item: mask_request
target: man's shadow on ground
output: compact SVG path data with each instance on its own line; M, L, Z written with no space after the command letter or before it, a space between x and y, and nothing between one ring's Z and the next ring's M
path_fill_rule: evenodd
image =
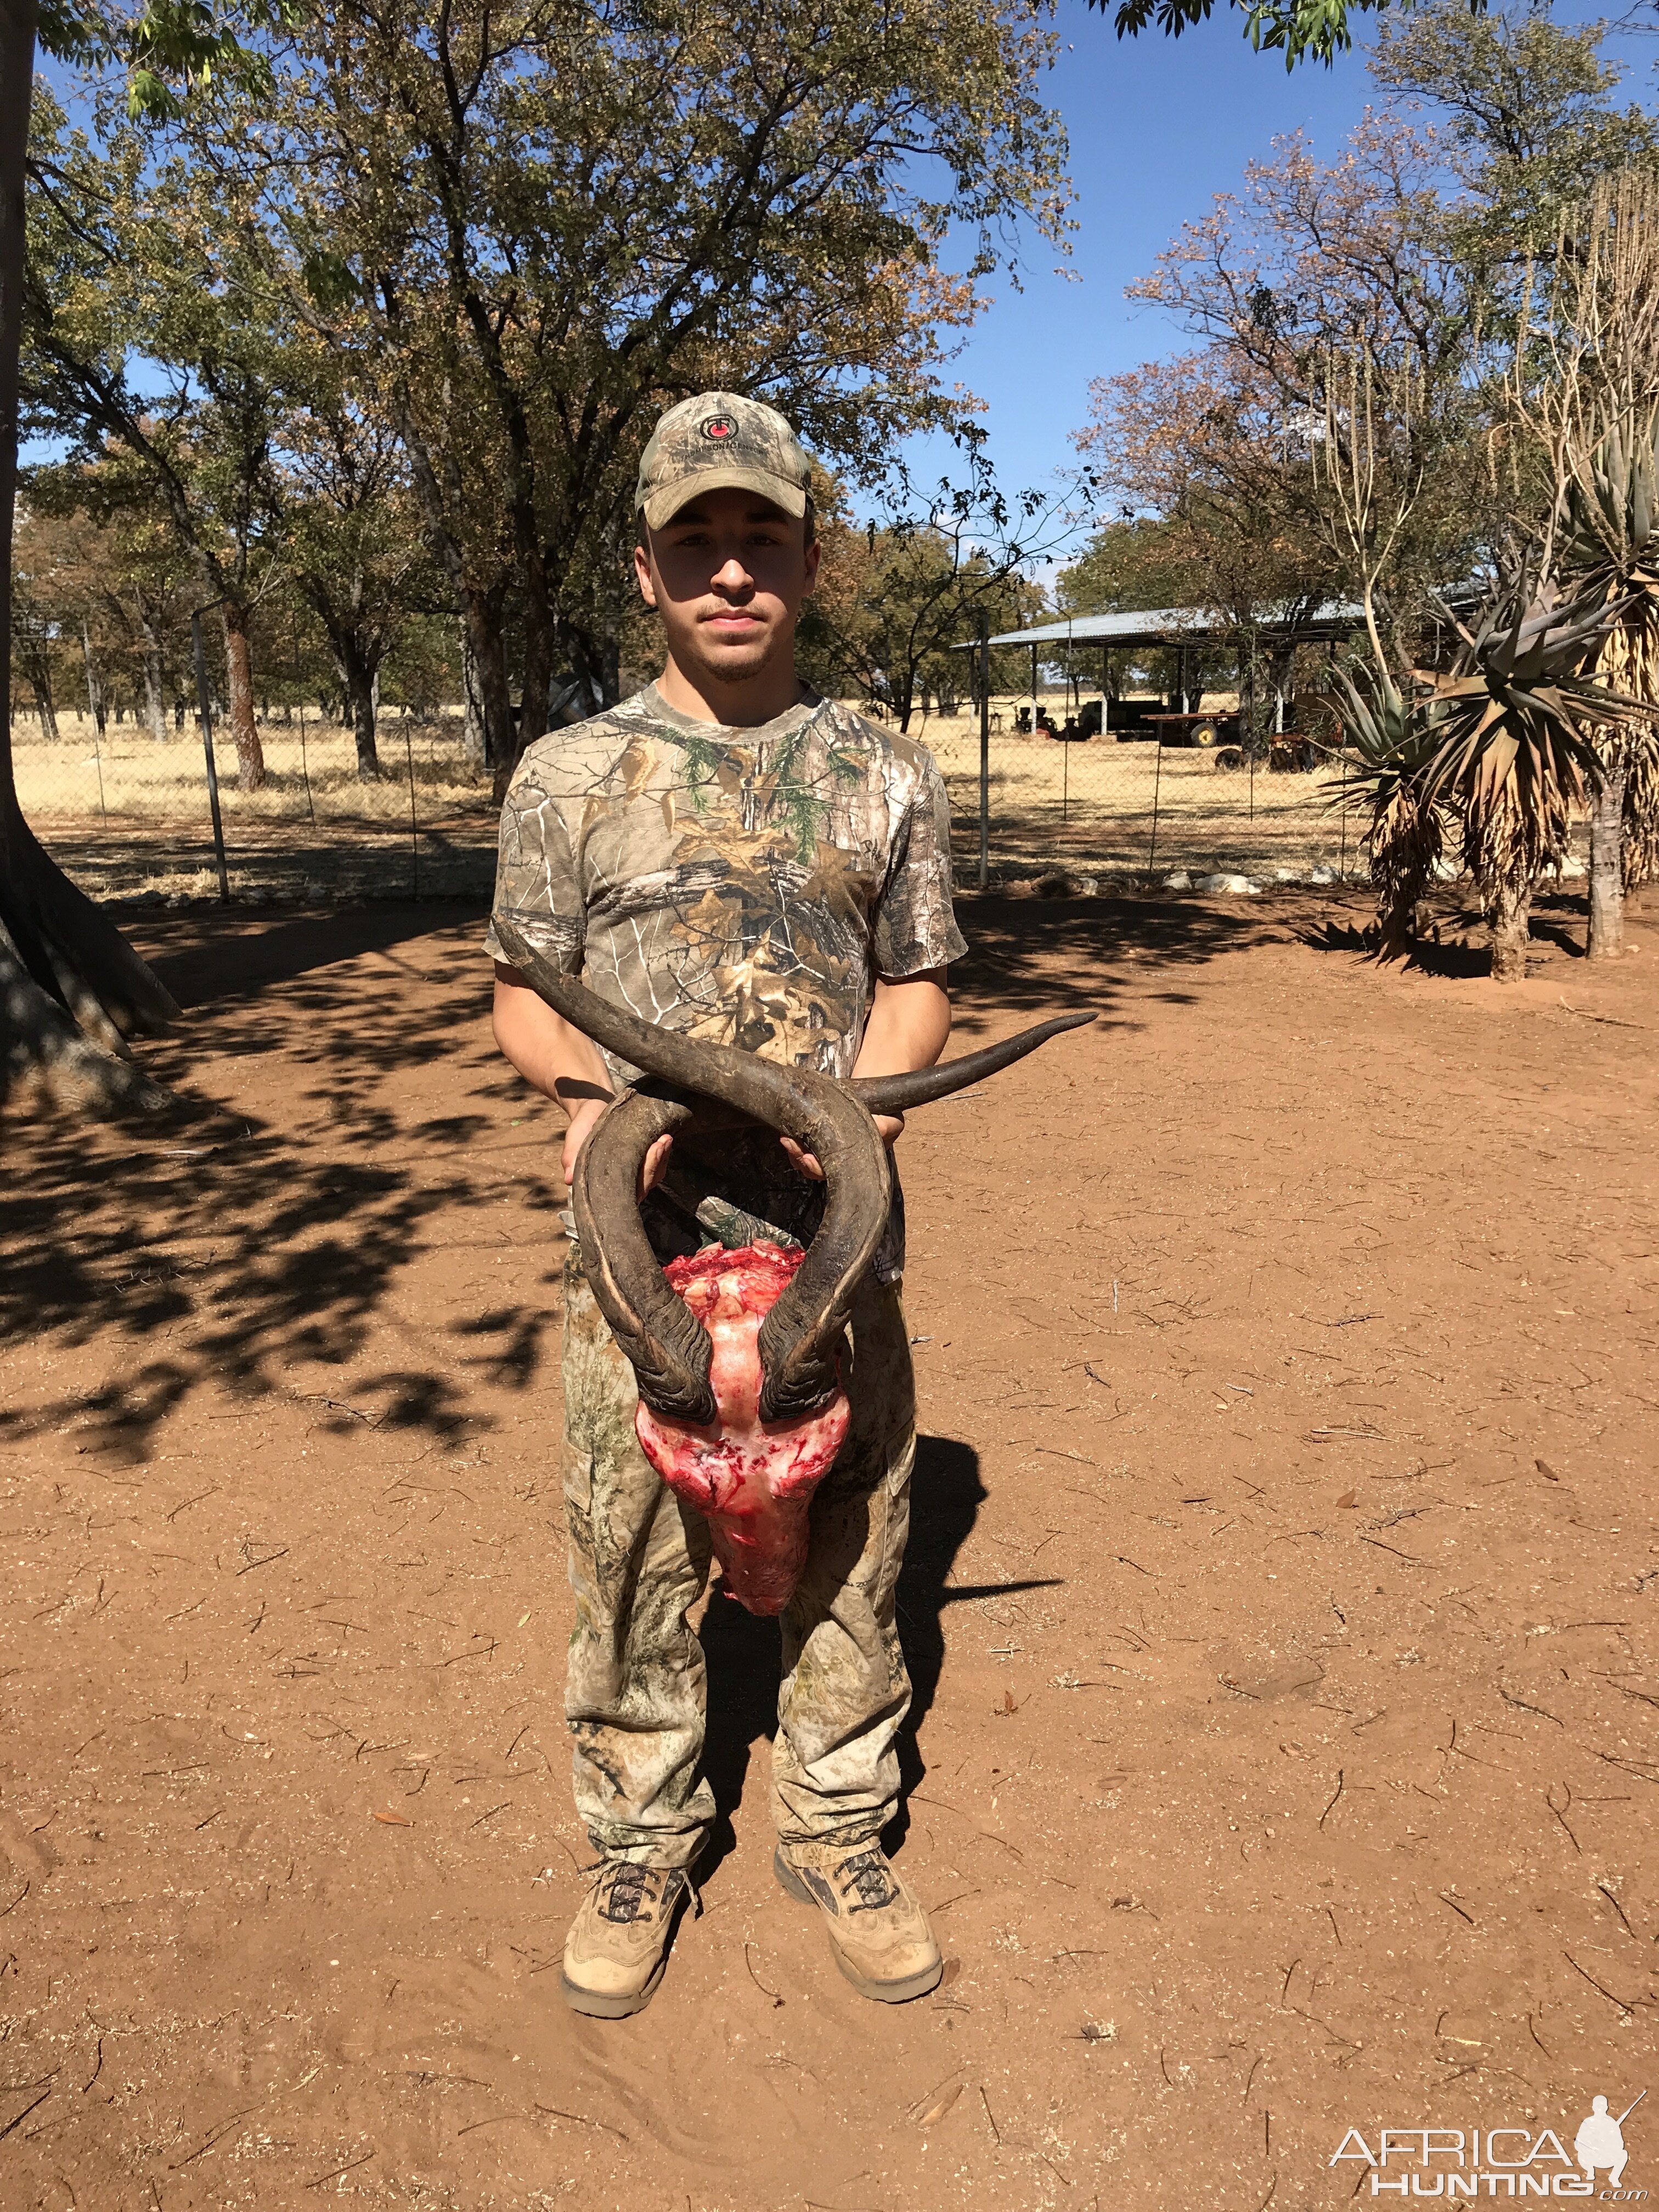
M1052 1585L1052 1580L946 1588L951 1570L986 1496L977 1453L959 1440L920 1435L912 1484L909 1535L897 1593L898 1624L912 1685L911 1705L897 1743L905 1796L919 1785L926 1771L918 1737L936 1693L945 1661L944 1607L970 1598ZM741 1798L755 1746L775 1737L781 1650L776 1621L756 1618L717 1588L709 1603L701 1632L708 1668L708 1718L702 1766L716 1799L717 1815L703 1871L705 1879L734 1845L732 1815ZM883 1837L889 1849L896 1850L908 1826L904 1805ZM755 1784L769 1792L769 1773L764 1759L756 1761Z

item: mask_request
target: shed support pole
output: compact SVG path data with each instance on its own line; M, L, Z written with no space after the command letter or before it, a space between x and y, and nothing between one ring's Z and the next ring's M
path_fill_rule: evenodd
M988 887L989 753L989 649L988 611L980 608L979 672L980 710L980 799L978 885L982 891Z

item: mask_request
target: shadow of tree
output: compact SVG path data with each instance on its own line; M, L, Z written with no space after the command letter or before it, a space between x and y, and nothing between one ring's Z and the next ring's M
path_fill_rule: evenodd
M1401 966L1443 979L1469 980L1490 976L1492 958L1484 918L1477 907L1467 906L1463 891L1443 892L1430 902L1432 933L1418 936ZM1587 921L1587 902L1575 894L1540 893L1534 897L1528 934L1535 956L1548 961L1559 953L1574 961L1584 957L1583 935ZM1312 951L1339 953L1374 962L1381 959L1370 927L1375 915L1368 898L1363 913L1342 920L1328 915L1302 926L1294 932L1297 940Z
M1083 1003L1095 1005L1109 1019L1121 994L1124 963L1133 958L1139 984L1159 966L1183 971L1224 954L1286 938L1291 933L1282 910L1270 899L1227 905L1190 899L1110 897L1049 901L986 896L963 902L958 915L970 950L950 971L957 1030L974 1038L1006 1026L995 1017L1006 1012L1026 1018Z
M295 1393L286 1371L297 1362L348 1367L368 1344L390 1285L419 1257L454 1241L473 1208L511 1182L555 1235L556 1185L525 1167L522 1145L508 1164L493 1097L525 1095L514 1078L502 1085L483 1021L487 988L477 915L435 933L430 908L277 921L196 922L167 933L156 968L197 1017L145 1054L181 1101L175 1114L141 1127L97 1129L45 1121L15 1124L9 1148L8 1262L0 1281L0 1344L52 1334L64 1348L108 1340L116 1372L96 1390L0 1408L0 1438L25 1439L76 1419L85 1450L143 1460L160 1423L208 1379L238 1394ZM533 1300L446 1319L436 1334L454 1340L454 1355L354 1376L350 1407L310 1391L325 1425L343 1428L365 1416L386 1427L422 1430L451 1444L495 1419L471 1384L521 1393L536 1381L546 1311ZM385 1079L449 1056L465 1108L422 1120L404 1115ZM395 945L418 933L428 939L423 966L380 988L366 982L361 957L393 962ZM229 1109L190 1088L193 1073L262 1107L281 1083L283 1103L270 1111Z
M156 946L145 956L182 1008L221 1003L268 988L370 951L381 951L450 927L473 926L481 941L487 909L476 902L389 902L326 912L237 909L234 913L190 911L149 929Z

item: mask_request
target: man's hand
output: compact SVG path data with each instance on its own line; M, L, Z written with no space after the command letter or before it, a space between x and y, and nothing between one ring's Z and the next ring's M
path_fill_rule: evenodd
M899 981L877 978L869 1017L853 1073L854 1077L876 1077L928 1068L936 1063L950 1035L951 1016L944 969L923 971ZM798 1171L813 1179L823 1180L822 1164L795 1141L785 1136L779 1140ZM872 1118L890 1152L905 1127L902 1115L878 1115Z
M583 1099L572 1109L562 1141L561 1170L567 1188L573 1187L578 1161L587 1138L606 1107L606 1100Z
M823 1171L817 1158L802 1148L798 1142L787 1137L780 1137L780 1143L799 1172L812 1180L823 1180ZM903 1115L877 1115L872 1118L884 1146L890 1151L905 1127Z
M497 1042L519 1073L565 1109L568 1118L562 1142L561 1168L567 1188L572 1186L583 1146L613 1096L609 1073L597 1047L545 1004L514 969L497 962L493 1024ZM662 1180L672 1139L665 1136L653 1145L642 1166L637 1193L641 1200Z
M573 1110L564 1134L562 1152L562 1173L568 1188L573 1185L580 1153L592 1129L610 1102L605 1099L583 1099ZM640 1202L663 1180L673 1141L671 1134L656 1139L647 1152L638 1181L636 1198Z

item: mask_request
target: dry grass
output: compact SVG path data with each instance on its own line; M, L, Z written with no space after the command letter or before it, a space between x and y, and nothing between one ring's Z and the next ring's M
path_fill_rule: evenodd
M426 720L384 716L377 738L383 779L367 783L357 776L354 739L349 729L307 716L305 730L272 722L261 731L268 780L257 793L239 790L235 750L224 726L216 727L216 754L228 837L237 826L300 821L351 821L407 825L410 817L411 770L417 815L423 820L491 810L490 781L462 755L459 714ZM37 723L20 718L13 732L19 793L25 812L36 823L106 819L205 822L208 805L203 750L194 720L167 742L158 745L141 725L111 725L100 742L89 716L59 715L62 742L53 746L40 739Z
M1341 790L1340 774L1221 773L1206 751L1098 739L1073 746L1003 733L991 738L991 851L996 865L1016 872L1060 863L1104 872L1234 870L1256 873L1358 863L1357 813L1344 826L1331 800ZM368 834L377 853L387 835L409 831L411 800L421 831L450 830L473 844L493 817L489 781L463 757L458 714L416 723L388 714L379 734L383 781L360 781L349 730L307 720L306 732L274 723L263 732L269 781L258 793L237 788L234 750L222 735L217 750L226 836L233 861L273 839L331 839L353 830ZM131 723L111 726L100 744L86 716L62 716L63 742L48 746L21 717L14 732L19 792L26 812L56 848L91 842L122 861L109 888L182 891L170 881L184 844L206 841L209 810L202 754L194 725L162 746ZM949 789L960 849L975 850L980 749L975 717L919 717L911 732L936 753ZM159 842L167 849L135 871L124 848ZM404 857L362 855L368 868L391 867L404 885ZM1008 732L1018 702L996 702ZM313 861L302 880L331 877L327 865Z
M1312 774L1218 771L1212 754L1197 750L1097 739L1067 746L1043 738L993 734L990 742L991 842L994 859L1033 865L1059 861L1120 870L1194 868L1255 871L1328 866L1357 865L1358 814L1350 814L1345 841L1340 806L1342 774L1328 768ZM958 840L975 841L979 806L979 738L976 718L964 714L913 723L912 731L935 753L949 789ZM998 702L1007 731L1012 727L1012 702Z

